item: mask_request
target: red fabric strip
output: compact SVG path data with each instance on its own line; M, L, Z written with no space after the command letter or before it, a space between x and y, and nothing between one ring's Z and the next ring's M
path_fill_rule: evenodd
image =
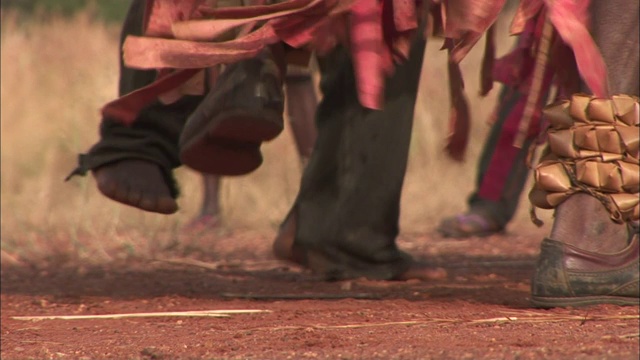
M145 35L155 37L160 37L169 38L173 37L172 30L173 23L186 20L192 18L197 8L204 3L204 0L147 0L145 20Z
M581 76L594 95L598 97L608 97L607 72L606 66L598 48L588 30L588 14L589 0L545 0L549 11L549 17L555 28L566 44L571 47L575 55L577 65Z
M365 0L356 0L351 9L351 35L352 54L356 75L359 100L363 106L373 109L381 109L384 83L384 63L383 58L384 46L382 24L382 6L377 1Z
M478 191L478 195L482 198L494 201L499 201L504 191L503 191L519 153L527 150L514 146L514 142L519 130L519 126L523 116L527 101L527 93L519 93L519 97L517 102L509 112L508 116L503 124L495 149L501 149L498 151L494 151L482 183ZM553 71L550 66L546 66L544 79L542 96L538 103L531 120L527 139L533 139L537 137L540 130L540 124L544 99L552 80ZM501 101L498 106L502 106L505 101Z
M488 167L487 168L482 182L478 191L478 196L484 199L498 202L503 194L504 187L508 179L518 154L523 150L512 145L518 132L519 124L522 117L527 100L526 94L519 94L518 100L510 111L508 116L502 126L501 131ZM515 96L514 92L505 96ZM502 102L499 106L503 106Z
M314 0L290 0L292 1L281 2L269 5L261 5L217 8L202 7L198 10L203 16L212 17L218 19L238 19L255 17L274 13L302 8L310 4Z
M470 126L470 116L468 103L464 91L464 83L459 64L454 62L449 59L447 64L448 68L450 97L449 124L449 135L446 142L445 149L448 155L455 160L459 161L463 161L469 138Z
M126 125L131 125L135 120L139 112L158 98L158 96L181 85L201 70L199 69L188 69L176 71L157 80L153 83L149 85L132 92L106 104L101 111L103 117L120 121Z

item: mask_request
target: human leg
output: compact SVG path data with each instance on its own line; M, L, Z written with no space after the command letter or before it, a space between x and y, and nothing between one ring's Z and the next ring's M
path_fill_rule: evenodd
M178 137L186 118L200 102L200 97L188 96L172 104L166 105L156 101L141 112L132 126L126 126L114 119L104 118L100 126L100 140L85 154L80 155L79 166L71 175L84 175L87 171L91 171L96 180L98 188L104 195L116 201L148 211L169 214L177 211L176 199L178 192L171 170L180 164L178 157L177 144ZM155 71L142 71L125 67L120 54L119 94L123 95L147 85L154 81L156 76ZM142 35L145 1L137 0L132 2L121 32L121 44L128 35Z
M535 135L528 136L522 146L518 149L513 143L518 130L518 126L526 101L526 96L514 88L506 86L501 91L497 108L497 118L491 128L490 133L484 145L478 164L476 186L468 201L468 208L467 212L451 217L443 219L438 228L439 232L446 237L463 238L474 236L486 236L502 232L514 215L529 172L526 162L529 147L534 140Z
M588 180L588 169L570 184L598 190L589 194L582 192L571 195L557 206L555 219L549 238L543 241L542 248L532 283L532 301L534 305L543 307L584 305L601 303L626 304L638 304L639 290L638 258L639 252L637 230L629 232L630 225L638 220L637 209L638 183L626 178L623 190L607 189L607 182L599 186ZM638 42L639 20L637 15L638 1L593 2L591 6L593 36L605 60L609 76L610 93L639 96L638 72L640 67ZM600 148L596 161L601 168L608 167L614 170L610 176L638 173L638 149L626 145L638 142L638 102L628 99L624 101L630 108L616 100L602 104L613 104L616 132L624 131L617 127L622 126L620 113L625 112L628 138L624 140L622 159L609 160ZM576 111L568 111L577 123L581 117L588 119L597 116L591 101L588 106L584 97L573 97L571 104L576 105L581 104ZM559 158L561 164L574 173L580 163L589 164L585 159L579 159L572 165L573 158L562 150L574 144L568 143L551 150L551 156ZM537 187L530 195L534 204L548 202L554 199L538 190L544 186L541 178L549 174L545 170L543 161L536 170ZM611 194L631 200L631 209L626 209L614 200ZM623 210L624 221L613 222L612 211ZM607 126L595 122L595 131L606 132ZM581 142L574 147L580 150L585 144ZM574 129L575 134L584 130ZM552 127L549 134L557 130Z
M425 44L424 39L415 39L408 61L397 67L393 75L386 83L384 110L374 111L363 108L358 101L352 64L347 54L343 52L334 53L330 66L321 67L323 78L321 87L324 95L316 115L318 131L316 145L304 173L299 194L274 243L274 252L277 257L302 263L326 279L341 279L359 277L379 279L392 279L406 271L412 263L411 258L397 248L395 241L398 231L400 197L406 166L415 103Z
M289 66L285 80L286 107L290 126L296 145L297 151L303 166L307 163L311 155L317 136L317 131L314 121L314 117L318 102L312 75L311 70L305 67L293 66Z

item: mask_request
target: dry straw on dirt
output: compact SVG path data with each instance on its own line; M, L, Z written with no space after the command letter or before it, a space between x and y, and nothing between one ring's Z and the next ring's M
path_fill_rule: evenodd
M99 107L116 96L118 63L118 29L95 21L85 12L69 20L56 18L19 24L11 13L2 13L1 49L2 53L1 162L2 184L2 258L38 263L43 260L103 262L118 257L136 256L149 257L168 248L186 246L180 229L197 211L202 196L199 176L186 169L176 171L181 188L180 213L171 216L149 214L111 202L97 193L92 177L76 178L66 183L62 180L75 167L77 154L85 151L98 139ZM475 178L475 162L488 127L486 121L493 109L496 91L484 100L477 97L477 67L480 56L480 46L462 65L468 76L467 85L474 121L471 144L466 164L453 164L441 151L446 134L447 104L445 53L438 51L440 42L430 43L417 110L414 135L402 207L402 231L407 232L430 231L443 215L463 210ZM224 179L222 193L225 225L227 229L249 228L261 232L273 232L295 197L301 172L290 133L286 130L280 138L264 146L265 163L259 170L248 176ZM509 48L511 40L503 39L498 50L503 52ZM520 219L527 219L526 211L520 211Z
M287 330L296 329L303 330L308 328L319 329L347 329L394 326L426 326L432 324L471 324L516 323L542 323L575 321L583 323L587 321L634 320L640 319L640 315L590 315L559 315L528 311L512 312L511 316L474 319L429 318L421 320L402 321L332 325L283 326L251 330ZM236 314L270 313L270 310L262 310L249 309L245 310L215 310L168 312L140 313L89 315L65 315L43 316L16 316L12 319L27 321L60 320L116 319L154 317L227 317ZM622 335L626 337L639 336L635 333Z
M245 309L247 310L237 309L232 310L207 310L189 311L167 312L150 312L132 313L112 314L90 315L62 315L40 316L16 316L11 318L17 320L30 321L53 320L77 320L100 319L114 319L137 318L168 317L229 317L235 314L244 314L267 313L272 311L267 310Z

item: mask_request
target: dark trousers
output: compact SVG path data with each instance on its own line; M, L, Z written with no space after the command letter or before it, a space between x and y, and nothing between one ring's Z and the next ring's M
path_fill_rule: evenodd
M315 147L301 182L301 187L293 208L297 215L295 247L305 252L309 268L328 279L343 279L363 276L376 279L391 279L404 272L411 265L411 258L397 248L395 241L399 231L400 198L406 168L415 104L425 45L424 39L417 39L413 45L409 60L397 67L393 76L387 80L384 107L383 111L373 111L362 107L358 101L352 64L346 51L335 53L322 67L333 71L323 71L322 89L324 96L317 111L318 136Z
M308 250L309 266L331 279L365 276L372 278L390 279L404 272L411 265L411 258L397 248L395 240L399 230L398 226L400 198L406 167L415 103L426 41L419 39L414 45L408 61L397 67L393 76L387 81L384 111L375 111L362 108L357 98L354 73L348 53L339 50L323 61L323 75L322 88L324 97L317 111L318 140L302 180L300 192L294 206L298 216L296 245ZM100 131L101 139L83 158L85 171L122 159L141 159L156 162L170 175L171 168L179 166L177 141L185 120L201 101L201 97L187 97L171 105L153 104L143 111L131 128L109 119L103 119ZM124 94L148 84L154 80L156 73L129 69L121 65L120 94ZM122 36L141 33L144 1L134 1L124 26Z

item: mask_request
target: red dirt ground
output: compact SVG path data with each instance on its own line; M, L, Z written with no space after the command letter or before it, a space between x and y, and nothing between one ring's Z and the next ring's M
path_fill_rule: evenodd
M305 271L271 259L270 236L242 232L218 238L207 251L193 252L180 259L198 259L204 263L195 264L176 260L175 252L167 252L164 260L136 260L91 267L68 264L24 267L3 263L1 276L2 284L2 359L299 359L303 358L336 359L638 359L639 351L639 308L632 307L601 306L577 309L540 310L528 307L529 280L543 231L526 236L508 235L462 241L443 239L435 235L406 235L399 240L400 246L433 266L433 279L429 281L390 282L359 280L344 282L321 282ZM234 314L227 318L181 317L30 321L16 320L14 316L83 315L221 309L259 309L272 311L258 314Z

